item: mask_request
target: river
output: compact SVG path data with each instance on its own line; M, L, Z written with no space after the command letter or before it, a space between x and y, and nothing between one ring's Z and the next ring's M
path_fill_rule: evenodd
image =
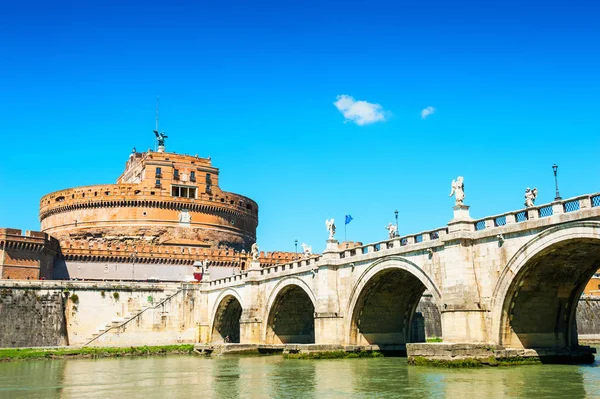
M208 358L192 356L156 357L20 361L0 363L0 398L141 398L145 399L164 398L420 398L454 398L458 399L491 398L600 398L600 362L584 366L558 365L521 366L471 369L445 369L407 366L405 358L384 358L329 360L286 360L279 356L249 357L222 357Z

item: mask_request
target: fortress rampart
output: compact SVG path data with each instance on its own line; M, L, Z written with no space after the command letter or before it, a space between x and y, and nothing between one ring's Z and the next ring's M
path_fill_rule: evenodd
M256 240L256 230L258 223L258 204L245 196L223 191L218 186L218 169L211 166L210 160L193 156L161 152L135 153L130 154L125 171L117 180L117 184L94 185L67 189L54 192L43 197L40 202L40 215L41 229L63 242L80 240L86 243L121 243L145 245L181 245L205 248L231 248L239 251L243 249L247 251Z

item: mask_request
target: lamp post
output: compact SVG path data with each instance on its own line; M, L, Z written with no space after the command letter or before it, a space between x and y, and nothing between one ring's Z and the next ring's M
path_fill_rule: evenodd
M295 249L296 257L297 259L298 245L298 241L296 238L294 242L295 244Z
M554 164L552 167L554 175L555 181L556 195L554 200L557 201L563 200L562 199L560 196L558 187L557 176L558 165Z
M398 223L398 210L396 210L394 211L396 222L396 230L395 235L398 236L399 236Z

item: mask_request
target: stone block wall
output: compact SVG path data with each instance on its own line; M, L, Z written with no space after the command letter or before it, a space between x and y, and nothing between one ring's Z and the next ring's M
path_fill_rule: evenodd
M0 347L60 346L68 345L67 329L66 325L64 301L60 291L43 292L31 289L17 289L0 287Z
M417 312L422 314L424 321L424 326L425 338L441 338L442 336L441 314L439 309L433 301L431 294L424 294L417 307Z
M596 296L591 297L587 296L580 299L578 304L576 316L578 335L600 335L600 297Z

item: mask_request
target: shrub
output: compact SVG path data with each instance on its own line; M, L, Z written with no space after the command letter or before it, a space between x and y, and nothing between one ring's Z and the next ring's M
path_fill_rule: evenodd
M74 304L78 304L79 302L79 298L77 294L73 293L70 297L71 300Z
M119 299L120 296L118 292L114 292L113 294L113 298L116 300L120 300Z

